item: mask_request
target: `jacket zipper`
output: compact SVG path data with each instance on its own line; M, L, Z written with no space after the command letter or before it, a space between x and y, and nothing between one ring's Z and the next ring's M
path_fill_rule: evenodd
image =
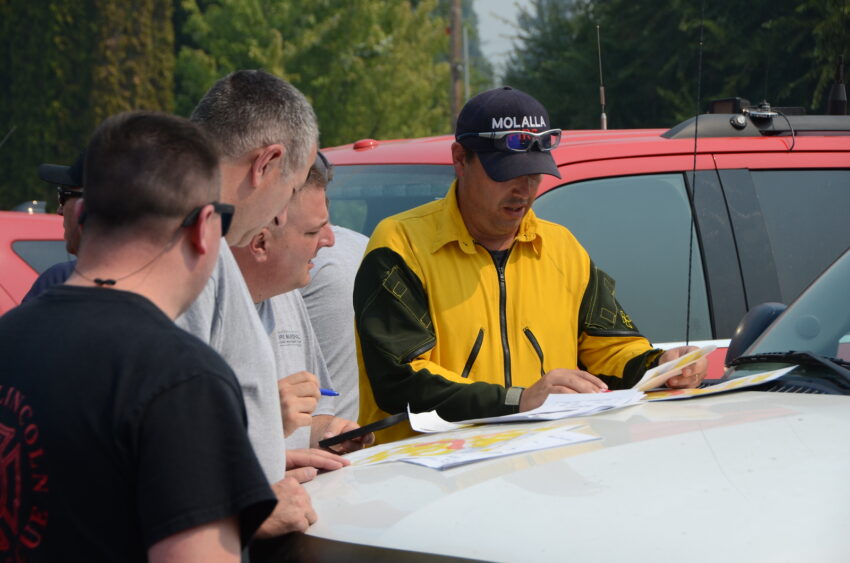
M469 356L461 373L461 377L468 378L474 363L480 350L483 340L484 332L483 328L480 329Z
M511 358L507 330L506 305L506 294L505 267L509 259L513 244L508 250L501 264L496 263L495 258L493 260L497 270L499 282L499 313L501 338L503 353L504 371L505 389L512 387Z
M541 377L545 376L544 361L544 357L542 349L539 344L536 338L528 327L524 327L523 331L530 342L536 353L540 361L541 367L540 369Z

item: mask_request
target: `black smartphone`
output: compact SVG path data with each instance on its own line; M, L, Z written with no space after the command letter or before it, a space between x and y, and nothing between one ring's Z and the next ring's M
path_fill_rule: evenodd
M401 412L350 431L319 441L318 445L323 448L327 448L330 446L336 445L345 441L359 437L369 433L387 428L408 419L408 412Z

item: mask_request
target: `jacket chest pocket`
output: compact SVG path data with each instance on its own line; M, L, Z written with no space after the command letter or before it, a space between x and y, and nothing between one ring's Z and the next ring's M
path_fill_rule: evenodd
M534 350L539 360L540 364L540 372L542 378L545 374L544 361L544 357L542 348L539 343L537 339L529 327L526 327L522 330L525 336Z
M480 351L484 337L484 330L482 327L479 331L471 349L463 369L461 373L461 377L468 378L474 364Z

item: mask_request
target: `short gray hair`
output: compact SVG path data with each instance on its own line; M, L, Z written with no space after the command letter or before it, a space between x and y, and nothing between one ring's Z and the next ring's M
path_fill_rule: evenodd
M306 166L312 146L318 144L319 133L316 115L312 107L303 94L289 82L262 70L240 70L231 73L216 82L204 96L192 113L190 119L205 129L223 156L234 158L261 147L280 142L286 149L285 166L288 171Z

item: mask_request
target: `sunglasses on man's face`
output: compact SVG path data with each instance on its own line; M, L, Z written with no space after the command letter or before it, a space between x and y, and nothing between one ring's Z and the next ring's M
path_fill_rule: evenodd
M461 134L457 137L457 141L470 137L479 137L491 139L497 150L509 152L528 152L536 145L540 151L550 151L559 145L562 133L561 129L551 129L538 133L523 131L507 131L473 132Z
M210 203L199 206L193 209L186 217L180 225L182 227L189 227L195 224L198 218L200 213L206 205L212 205L215 212L221 216L221 236L224 237L229 230L235 210L234 205L220 203L215 201Z
M58 201L60 206L64 206L67 202L70 199L83 196L83 191L80 189L74 189L61 185L57 185L56 187L58 195Z
M326 186L330 181L330 170L332 166L322 152L318 150L316 161L314 165L320 172Z

